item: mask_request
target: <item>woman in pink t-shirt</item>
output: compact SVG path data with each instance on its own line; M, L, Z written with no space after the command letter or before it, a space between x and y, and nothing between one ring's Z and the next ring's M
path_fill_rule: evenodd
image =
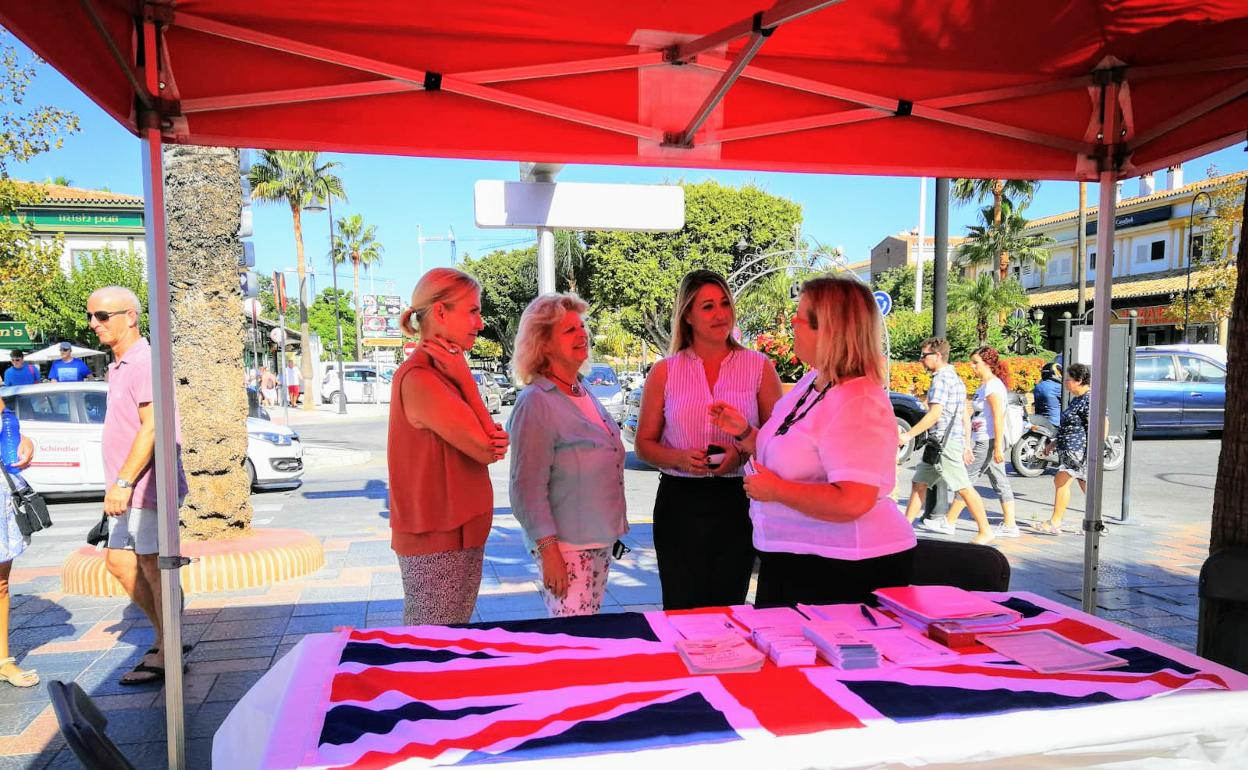
M761 560L755 606L856 602L869 601L873 589L910 584L915 537L913 531L891 496L896 474L896 423L885 386L882 320L869 288L854 279L819 278L804 283L793 325L795 354L812 369L778 402L762 428L753 429L739 411L724 402L711 405L711 420L756 458L743 486L751 501L754 543Z

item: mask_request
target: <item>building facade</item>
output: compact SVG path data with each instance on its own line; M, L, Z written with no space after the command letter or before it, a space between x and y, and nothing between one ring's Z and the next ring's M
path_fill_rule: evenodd
M44 196L40 203L18 208L15 218L31 225L37 237L50 241L60 234L63 238L62 268L66 273L87 254L106 248L135 255L145 260L143 201L142 197L54 184L25 183L39 189Z
M917 230L888 235L870 250L870 278L891 269L907 265L915 265L919 255ZM929 269L935 254L935 236L925 236L921 253L925 271ZM948 240L949 255L951 261L959 245L966 241L965 237L950 236Z

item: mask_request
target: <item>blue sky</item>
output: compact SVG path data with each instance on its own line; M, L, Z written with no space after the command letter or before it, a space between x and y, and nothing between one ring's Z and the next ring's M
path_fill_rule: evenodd
M385 249L381 266L375 271L376 289L407 295L418 277L417 225L423 226L426 237L445 235L453 226L460 254L481 254L500 246L532 243L532 231L480 230L473 225L473 185L477 179L518 179L517 163L442 160L384 156L325 154L325 158L338 161L348 197L346 204L335 202L335 217L357 212L377 227L377 235ZM728 185L752 184L801 204L804 214L804 231L826 245L842 245L851 261L867 257L871 247L886 235L918 226L919 182L912 178L637 168L614 166L567 166L559 176L562 181L650 183L712 179ZM81 120L81 131L68 139L62 149L10 167L11 176L35 181L63 174L77 186L140 195L139 142L50 67L44 65L27 97L27 105L50 104L75 112ZM289 210L283 205L255 205L255 242L258 271L294 268L294 247ZM328 287L328 222L325 214L306 214L303 222L308 258L319 274L316 290ZM1044 182L1028 213L1035 218L1070 210L1077 205L1077 185L1067 182ZM1248 154L1239 145L1185 164L1186 181L1204 178L1207 166L1215 163L1223 173L1248 169ZM451 250L446 242L427 242L425 248L425 267L451 264ZM953 207L950 219L951 235L962 234L975 217L974 206ZM928 180L927 233L933 226L934 183ZM1137 182L1128 179L1124 192L1134 196ZM30 53L12 37L7 38L25 55ZM1096 201L1095 185L1089 185L1089 202ZM350 275L348 268L339 268L340 281Z

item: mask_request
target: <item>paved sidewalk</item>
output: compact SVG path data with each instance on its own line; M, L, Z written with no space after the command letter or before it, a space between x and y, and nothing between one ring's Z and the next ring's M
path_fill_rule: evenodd
M298 522L297 504L287 520L274 520L271 526L301 526L324 539L326 567L310 577L262 589L188 597L183 638L193 644L186 684L187 753L190 768L209 768L212 735L234 704L268 668L306 634L330 631L339 626L383 626L401 624L402 588L389 541L384 495L369 482L321 496L351 498L351 511L371 506L378 514ZM59 592L59 561L38 552L30 559L18 559L13 576L13 652L25 666L37 668L44 679L77 680L109 717L108 732L136 766L145 769L165 767L163 694L157 686L123 687L116 680L135 663L152 638L149 625L125 601L65 596ZM1112 526L1102 542L1101 615L1188 650L1194 650L1197 618L1196 577L1207 552L1208 520L1198 509L1191 517L1139 515L1131 526ZM543 610L536 588L537 569L524 550L519 526L506 507L499 507L489 543L476 620L542 616ZM60 740L43 684L25 691L0 684L0 769L78 767ZM1012 587L1079 606L1083 537L1071 533L1056 538L1030 535L997 543L1013 565ZM660 597L648 506L633 504L631 533L625 539L634 551L612 568L604 613L658 608ZM1020 500L1020 520L1038 517L1043 501ZM970 524L964 519L956 539L970 539ZM1082 511L1072 507L1067 526L1076 526Z

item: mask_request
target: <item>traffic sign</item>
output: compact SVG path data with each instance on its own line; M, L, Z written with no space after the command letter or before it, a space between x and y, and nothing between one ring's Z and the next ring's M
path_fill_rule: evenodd
M891 311L893 302L890 295L883 291L875 291L873 294L875 301L880 311L882 316L887 316Z
M402 350L403 350L403 355L405 359L409 357L417 350L419 343L413 341L409 341L404 343Z

